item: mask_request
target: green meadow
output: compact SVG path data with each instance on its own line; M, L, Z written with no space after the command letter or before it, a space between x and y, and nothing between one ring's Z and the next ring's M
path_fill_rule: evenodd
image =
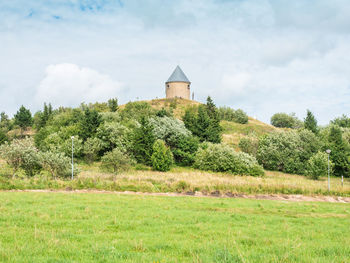
M0 262L7 262L328 262L350 262L350 204L307 202L291 202L238 199L186 197L172 197L87 193L41 193L19 192L0 192Z

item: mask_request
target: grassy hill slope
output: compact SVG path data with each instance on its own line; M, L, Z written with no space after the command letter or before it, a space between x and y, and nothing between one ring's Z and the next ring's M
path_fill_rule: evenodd
M247 124L241 124L229 121L220 121L223 128L223 142L228 144L238 149L238 144L241 138L253 133L259 136L268 133L274 132L279 130L283 130L255 119L249 116L249 120ZM150 104L154 108L158 110L163 108L168 109L172 108L175 117L180 119L183 115L187 107L200 105L201 103L196 101L184 99L153 99L155 100L143 101ZM121 105L120 108L123 109L125 105Z

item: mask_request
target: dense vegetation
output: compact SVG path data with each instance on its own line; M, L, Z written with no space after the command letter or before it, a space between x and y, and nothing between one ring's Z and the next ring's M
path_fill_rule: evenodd
M44 104L43 110L35 113L33 117L30 111L22 105L12 120L5 113L1 113L0 127L0 155L12 169L11 175L15 177L20 170L30 177L42 173L50 174L53 178L70 176L71 170L72 143L74 143L74 158L90 164L98 161L103 169L117 174L130 169L148 169L147 166L160 171L169 171L173 165L180 166L193 167L197 169L243 175L260 176L264 174L263 168L270 170L306 175L314 179L325 175L328 167L328 159L325 150L330 149L330 165L332 174L345 177L350 175L350 136L349 119L345 115L332 121L328 127L318 127L316 118L309 110L303 123L292 114L277 113L271 119L272 124L278 127L290 128L294 130L280 130L261 133L249 133L240 140L239 147L244 153L238 152L230 146L222 143L222 123L234 123L249 127L248 116L240 109L236 110L226 107L217 108L212 99L208 97L206 104L190 105L183 112L182 120L174 117L173 112L176 108L176 100L170 102L169 107L155 109L147 102L130 102L120 107L116 98L105 103L83 104L77 108L52 108L51 104Z

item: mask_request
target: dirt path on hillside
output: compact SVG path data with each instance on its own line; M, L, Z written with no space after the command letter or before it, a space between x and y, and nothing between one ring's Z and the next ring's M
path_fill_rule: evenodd
M222 194L215 192L207 194L203 194L202 192L174 193L159 193L137 192L126 191L122 192L115 191L93 190L11 190L2 192L19 192L52 193L62 193L71 194L88 193L107 194L130 195L156 196L170 196L174 197L185 196L197 197L218 198L241 198L263 200L272 200L287 201L300 202L304 201L313 202L321 202L344 203L350 203L350 197L324 196L315 196L293 195L271 194L258 194L254 195L240 194L231 194L233 193Z

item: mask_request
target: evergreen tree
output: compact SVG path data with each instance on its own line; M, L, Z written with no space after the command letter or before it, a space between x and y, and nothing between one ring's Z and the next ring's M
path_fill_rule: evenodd
M153 152L151 157L152 165L153 169L159 171L169 171L173 163L173 156L171 150L165 145L164 141L160 140L158 140L154 143L153 148Z
M218 110L217 110L216 106L210 96L208 96L207 99L206 107L208 114L211 119L218 118L219 118Z
M194 135L198 136L199 137L201 141L208 141L209 137L209 133L211 122L211 120L206 109L203 105L201 105L198 107L198 111L197 115L195 128Z
M348 146L344 141L342 137L342 133L341 129L337 126L332 126L330 132L329 137L328 139L330 144L328 145L331 150L330 157L331 160L334 165L334 175L339 177L343 175L343 176L348 177L350 176L350 150Z
M194 108L190 108L186 109L185 114L183 117L183 122L185 123L185 127L191 131L194 135L199 137L200 141L206 141L216 143L221 143L221 135L222 129L220 125L220 116L218 111L215 105L210 97L208 97L206 105L202 105L198 106L196 110Z
M311 111L309 110L307 110L307 115L305 119L304 120L304 127L309 130L316 134L318 133L318 130L317 121L315 117Z
M208 96L207 101L206 108L208 115L210 119L210 124L207 130L207 141L215 143L220 143L221 141L221 135L222 129L220 125L220 116L217 108L210 96Z
M44 127L50 118L52 114L52 107L50 103L49 106L45 103L44 104L43 112L40 112L39 119L39 121L37 129L39 130Z
M8 142L8 139L4 131L0 129L0 145L6 142L7 140Z
M184 123L186 128L189 130L195 135L197 134L196 129L196 122L197 122L196 118L197 108L191 107L187 107L189 108L186 108L184 116L183 115L182 119Z
M108 102L108 106L111 112L116 112L118 109L118 99L116 98L112 98L114 99L109 99Z
M86 141L87 138L91 137L96 134L96 132L102 121L102 118L100 114L95 110L90 110L87 106L84 110L84 114L80 124L81 125L80 132L80 137L84 140L82 141Z
M155 138L153 133L153 129L146 118L142 116L140 123L140 127L135 128L133 136L133 149L134 155L137 161L141 163L143 163L147 165L152 165L151 158L153 151L153 145L155 141Z
M9 119L7 114L5 112L1 112L0 117L0 128L4 130L2 131L7 131L11 130L12 126L11 128L11 123Z
M29 109L27 109L22 105L15 115L14 117L15 121L15 125L17 125L21 128L21 132L22 131L26 128L31 126L32 124L32 117L31 113Z

